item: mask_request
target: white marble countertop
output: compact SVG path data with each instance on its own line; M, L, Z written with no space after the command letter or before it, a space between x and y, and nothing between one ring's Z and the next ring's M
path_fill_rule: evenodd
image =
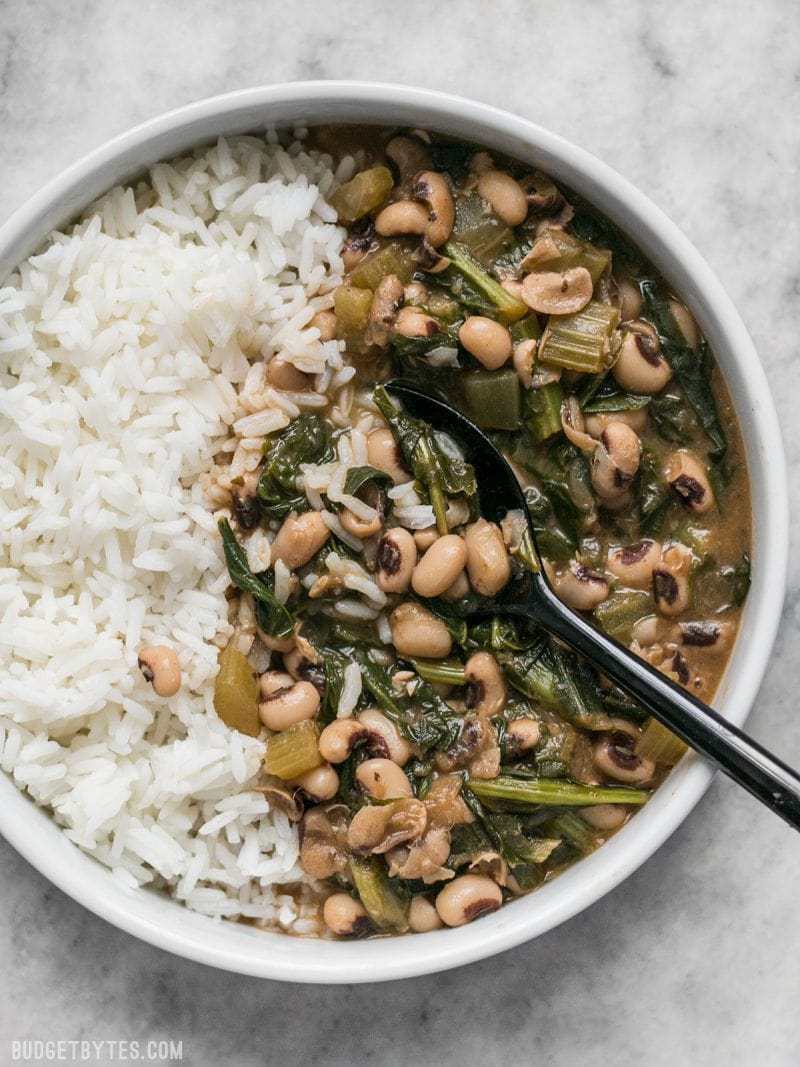
M541 2L460 0L446 4L319 0L305 5L259 0L90 0L0 0L0 107L3 163L0 220L73 159L140 120L205 95L266 82L335 76L391 80L456 91L517 111L578 142L616 167L655 200L683 228L721 276L753 335L776 399L787 447L794 519L800 515L797 340L800 309L798 162L800 155L800 40L795 0L645 3L627 0ZM718 779L691 817L646 866L594 907L541 939L496 958L444 975L373 987L317 988L258 982L173 958L107 925L61 894L0 840L0 1062L11 1062L11 1039L183 1039L184 1061L194 1065L309 1064L565 1064L796 1065L800 1060L800 967L797 956L799 848L793 833L729 783ZM781 636L750 724L754 734L800 764L800 719L797 713L800 569L794 557Z

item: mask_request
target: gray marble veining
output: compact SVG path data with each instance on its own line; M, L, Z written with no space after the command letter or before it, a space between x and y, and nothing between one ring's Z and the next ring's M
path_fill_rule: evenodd
M3 157L0 219L77 156L142 119L202 96L263 82L335 76L392 80L456 91L517 111L584 145L633 180L681 226L720 274L753 335L777 402L789 460L793 516L800 514L797 340L800 317L800 212L796 203L800 143L800 25L794 0L700 2L696 0L561 0L452 0L448 3L329 0L290 5L269 0L0 0L0 125ZM0 1062L9 1062L11 1038L183 1038L185 1062L195 1065L316 1064L629 1063L787 1067L800 1061L797 889L800 853L792 831L720 779L685 824L645 867L589 911L529 945L449 974L382 986L341 988L287 986L228 975L170 957L104 924L62 895L1 841ZM800 638L800 566L793 556L781 637L750 723L753 732L800 764L797 649Z

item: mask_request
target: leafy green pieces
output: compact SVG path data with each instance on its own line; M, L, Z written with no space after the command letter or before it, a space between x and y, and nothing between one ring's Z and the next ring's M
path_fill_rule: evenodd
M662 474L656 457L649 451L645 449L642 454L637 487L640 516L640 531L645 536L655 536L660 533L667 513L673 503L673 498L668 485Z
M530 310L527 305L504 289L473 257L465 246L451 239L445 245L443 251L450 261L450 267L441 275L436 276L438 283L447 285L453 296L463 304L468 303L463 294L459 296L452 274L454 272L461 276L467 284L469 292L476 293L488 303L488 309L485 305L478 310L490 310L503 322L507 324L522 318L528 314Z
M378 857L359 857L353 856L350 861L350 871L353 882L363 905L369 916L379 929L400 933L405 932L408 928L407 908L394 892L387 876L385 866Z
M243 592L251 594L255 602L256 617L259 628L269 635L278 638L286 637L292 632L294 621L292 614L275 597L268 580L252 572L247 561L246 553L236 539L227 519L221 519L218 525L222 539L226 562L232 583Z
M283 518L292 511L305 511L308 505L304 495L297 492L296 481L301 463L322 463L331 461L334 457L330 428L323 418L314 414L301 414L284 430L264 443L265 458L258 484L257 493L263 515L268 518Z
M593 731L609 729L613 724L604 711L596 672L586 661L567 651L551 640L548 652L557 680L557 691L559 699L559 707L566 720L580 728Z
M477 790L463 786L462 797L483 830L483 834L506 862L522 888L526 890L534 888L544 880L544 871L541 866L560 843L560 839L552 840L528 837L524 832L522 820L515 815L487 812L477 794ZM476 784L470 781L469 786Z
M648 411L649 416L661 438L670 443L682 443L691 437L696 430L697 422L692 410L687 405L681 390L671 387L652 398Z
M707 357L705 341L698 351L693 351L685 342L671 313L668 302L657 283L647 279L640 284L645 303L645 312L657 329L665 355L672 369L712 446L709 455L717 462L722 460L727 450L727 438L720 419L709 376L710 361Z
M344 484L344 493L355 496L372 484L380 488L392 486L392 479L386 472L370 466L351 467L347 473Z
M541 634L530 647L514 653L497 653L510 684L526 696L550 709L558 712L571 724L589 730L601 730L609 728L610 720L604 711L596 674L589 665Z
M548 645L546 638L541 635L529 648L516 652L498 654L498 658L505 671L508 680L518 691L549 708L557 709L559 705L558 679L547 657Z
M562 561L570 560L577 549L577 539L572 525L565 527L557 520L550 498L538 487L532 485L525 488L525 497L536 537L537 546L544 557L551 560Z
M386 715L407 739L420 746L423 753L435 748L447 748L455 742L460 734L463 722L426 681L420 679L412 695L395 691L388 670L373 660L365 650L356 647L347 650L348 657L360 665L363 684Z
M384 388L377 385L373 395L376 404L389 425L406 462L420 486L427 492L436 518L437 529L441 535L449 532L446 518L447 496L465 495L473 514L477 514L477 485L473 468L458 456L445 449L427 424L409 416L395 405Z
M633 394L620 391L610 391L602 392L598 391L595 395L582 406L583 414L615 413L638 410L647 406L652 401L650 396Z

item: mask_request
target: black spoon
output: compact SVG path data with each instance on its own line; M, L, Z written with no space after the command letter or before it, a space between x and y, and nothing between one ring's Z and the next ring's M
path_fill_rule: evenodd
M536 623L596 665L598 669L698 753L702 754L796 829L800 829L800 777L793 770L713 710L584 619L558 599L541 569L522 584L516 584L508 597L492 603L491 612L521 616ZM402 402L408 412L451 436L475 470L482 516L499 522L509 510L519 509L526 518L533 546L537 545L523 492L509 464L486 436L469 419L448 404L420 391L413 383L393 379L384 387Z

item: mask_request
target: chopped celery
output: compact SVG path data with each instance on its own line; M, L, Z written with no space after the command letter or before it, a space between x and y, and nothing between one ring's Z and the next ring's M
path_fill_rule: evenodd
M488 298L497 309L499 320L507 324L518 320L529 314L529 309L526 304L508 292L477 263L468 250L457 242L451 240L446 243L443 250L453 268L465 277L471 284Z
M335 291L335 310L337 326L337 338L345 341L348 353L362 353L367 349L366 332L373 294L370 290L343 285Z
M539 361L546 366L559 367L575 371L595 374L606 368L610 352L611 336L619 321L619 311L610 305L597 301L592 301L581 311L567 316L551 316L539 350Z
M323 762L318 749L318 732L316 724L310 720L304 720L269 738L264 764L265 771L284 780L292 780L319 766Z
M219 654L219 669L214 688L214 707L221 720L228 726L250 736L257 736L262 728L258 713L258 703L259 687L252 668L244 655L231 643Z
M625 590L613 594L594 609L594 616L601 629L620 642L627 644L631 640L633 624L654 612L654 603L649 592L637 590Z
M560 382L556 381L525 393L525 425L532 439L538 444L562 431L561 410L563 391Z
M417 266L414 259L412 246L399 240L392 241L369 253L355 266L348 276L349 282L358 289L375 290L382 278L391 274L396 275L404 284L409 282Z
M553 227L549 229L538 238L534 247L535 269L562 272L575 267L584 267L591 275L593 284L596 284L611 262L611 253L607 250L598 248L593 245L574 236L561 229Z
M337 212L340 222L352 223L382 205L387 198L394 184L391 173L386 166L376 166L358 173L349 181L340 186L329 198L329 203Z
M687 745L680 739L673 734L655 718L650 718L645 726L644 730L636 745L636 755L642 758L650 759L659 764L670 766L674 765L687 750Z
M649 795L646 791L623 787L599 787L583 785L560 779L526 779L507 777L499 777L492 780L469 779L467 785L479 798L513 803L518 805L583 806L614 803L640 805L645 803Z
M350 870L354 884L363 905L372 921L381 929L402 933L408 929L408 919L406 909L389 884L384 864L379 859L372 857L363 858L353 856L350 861Z
M457 660L426 661L422 660L411 660L415 672L425 681L431 683L437 683L461 686L466 683L464 665Z
M519 379L513 368L505 368L497 371L478 370L465 373L463 381L464 396L469 415L478 426L487 429L515 430L519 428L521 422L520 409L520 388Z
M513 323L510 328L510 333L515 344L522 341L532 339L537 340L541 337L542 331L541 325L537 313L533 312L532 313Z

